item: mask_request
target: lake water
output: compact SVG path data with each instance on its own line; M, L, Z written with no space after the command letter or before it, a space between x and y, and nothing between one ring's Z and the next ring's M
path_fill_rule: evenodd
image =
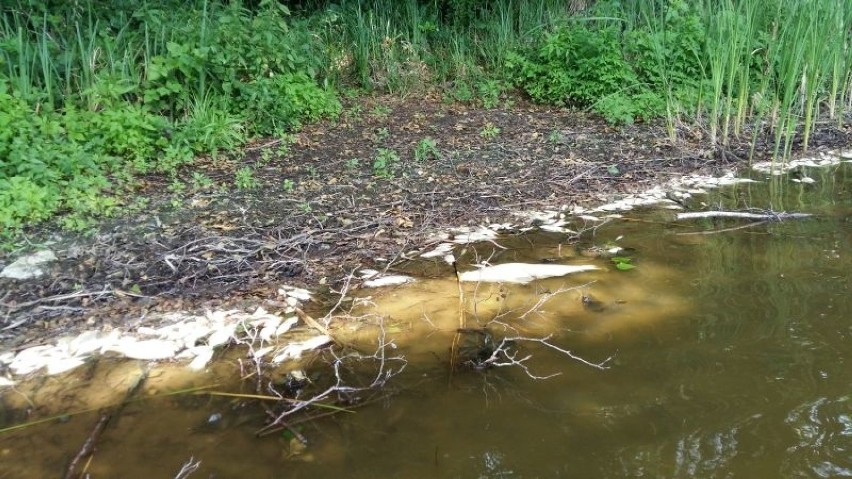
M370 353L379 325L394 345L388 352L407 357L406 369L390 380L383 396L363 396L369 404L295 426L308 441L307 447L287 433L255 438L265 416L255 402L237 398L200 395L157 396L174 386L148 376L137 400L126 405L102 433L87 470L94 477L173 477L190 456L202 461L200 469L189 477L316 478L750 477L852 477L852 293L848 273L852 268L852 168L841 167L806 172L818 182L798 185L787 178L718 191L692 201L695 208L730 209L759 208L816 213L815 218L758 224L744 229L742 220L707 220L673 223L669 211L629 213L627 221L612 221L572 244L566 235L543 233L503 238L458 253L461 266L478 260L596 265L599 270L523 285L467 284L462 290L440 262L407 266L428 277L411 285L359 293L371 303L351 310L363 320L336 326L356 349ZM94 411L0 435L0 478L59 477L90 434L100 415ZM42 380L41 390L52 397L57 410L76 411L98 402L73 392L95 380L105 403L120 400L142 367L135 363L100 361L84 372ZM450 368L451 349L473 356L485 349L483 327L493 343L507 336L543 339L595 364L611 357L602 371L531 340L512 343L526 367L471 368L459 363ZM185 376L180 386L220 384L215 390L256 394L253 380L238 381L238 354L231 354L203 376ZM22 422L26 414L15 391L5 390L0 427ZM620 272L611 260L593 252L619 245L636 268ZM320 382L329 375L320 357L307 368ZM459 325L471 330L457 338Z

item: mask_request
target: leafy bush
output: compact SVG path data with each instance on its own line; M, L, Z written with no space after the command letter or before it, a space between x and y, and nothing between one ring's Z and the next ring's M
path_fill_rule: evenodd
M4 188L0 200L0 227L13 228L46 219L59 212L70 213L68 224L76 228L86 223L86 217L112 212L119 201L101 193L111 187L116 196L133 175L155 171L171 173L191 160L194 153L214 154L221 149L236 149L253 136L277 133L340 111L340 105L333 91L319 86L317 73L323 60L313 52L314 43L305 29L290 29L288 9L275 0L242 1L202 0L191 2L160 0L140 4L131 1L51 2L47 5L33 0L20 0L18 8L0 10L0 145L0 179Z
M560 105L570 104L587 105L602 97L637 83L637 77L622 54L618 29L606 26L595 31L579 26L562 27L547 35L540 46L525 54L508 56L509 67L516 82L535 100Z
M246 115L254 133L273 134L299 126L305 121L315 121L325 116L336 116L341 111L341 106L334 93L320 87L303 72L276 75L272 77L260 77L239 86L240 95L238 101Z

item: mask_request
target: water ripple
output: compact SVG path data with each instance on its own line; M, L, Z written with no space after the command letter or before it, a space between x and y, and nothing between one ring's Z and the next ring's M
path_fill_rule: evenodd
M852 477L852 402L849 395L835 399L822 398L801 405L790 412L784 422L794 430L798 438L798 443L788 449L789 454L783 463L782 470L786 475L800 475L806 471L821 477Z

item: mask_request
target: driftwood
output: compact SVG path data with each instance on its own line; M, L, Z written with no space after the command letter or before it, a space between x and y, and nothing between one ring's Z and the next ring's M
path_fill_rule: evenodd
M732 218L756 220L769 220L782 221L788 219L799 219L813 216L807 213L797 213L775 212L758 213L731 211L704 211L702 212L692 212L680 213L676 216L676 220L685 220L705 218Z

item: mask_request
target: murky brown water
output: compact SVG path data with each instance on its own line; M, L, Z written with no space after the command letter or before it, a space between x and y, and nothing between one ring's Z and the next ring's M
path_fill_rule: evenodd
M540 337L554 332L553 342L593 362L614 356L605 372L582 364L545 347L522 344L532 374L561 374L546 380L533 380L518 367L449 372L448 355L459 320L457 283L445 277L387 290L370 292L385 329L410 364L393 382L397 394L355 411L302 425L310 444L302 451L287 436L253 437L262 417L255 408L232 399L190 395L153 398L128 404L104 432L88 469L93 477L173 477L190 455L203 462L193 477L512 478L551 477L852 477L852 294L848 272L852 267L852 169L815 172L816 185L798 185L785 181L716 192L702 201L730 208L760 207L821 213L817 219L770 224L714 234L692 234L743 224L733 221L674 225L663 222L664 213L629 214L635 221L609 223L578 249L615 243L630 248L635 270L618 272L607 259L585 257L577 248L559 247L561 236L548 234L500 241L506 251L483 245L475 253L494 262L553 260L565 264L595 264L604 269L524 286L470 285L465 288L466 327L488 325L493 333ZM0 478L59 477L99 418L93 412L0 435ZM127 365L110 373L48 378L42 388L55 391L56 403L75 411L93 400L67 399L59 391L96 391L110 401L119 401L140 367ZM178 386L147 379L142 396L188 386L210 384L237 370L228 360L204 377L183 378ZM20 412L5 410L0 427L20 421ZM351 337L370 339L376 330L364 327ZM21 404L14 391L5 392L5 403ZM223 421L208 426L207 419L218 412ZM590 295L597 303L584 306L581 296ZM98 377L97 388L85 382L84 377Z

